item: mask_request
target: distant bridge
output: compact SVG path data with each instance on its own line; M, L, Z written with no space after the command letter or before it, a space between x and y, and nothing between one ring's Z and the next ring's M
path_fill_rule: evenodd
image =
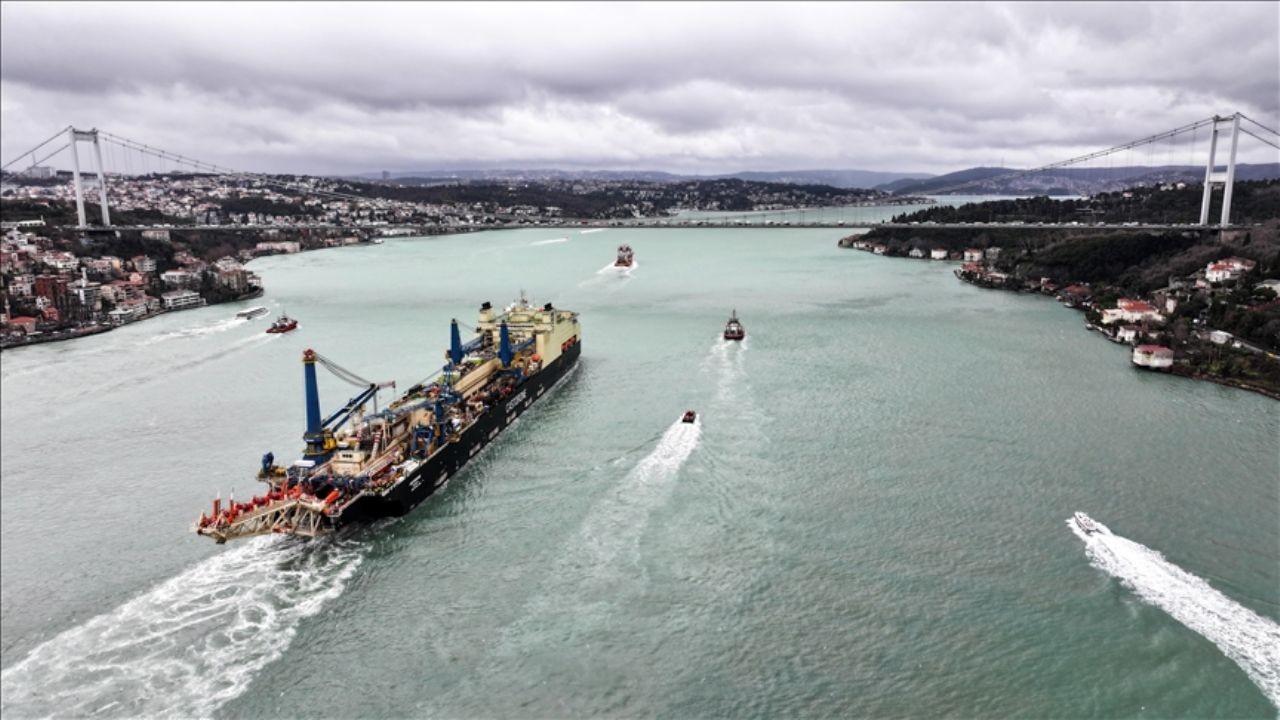
M1280 133L1238 112L1228 116L1214 116L1130 142L1028 170L1011 172L929 190L933 194L952 193L975 185L1029 177L1063 168L1084 168L1109 173L1112 159L1120 153L1146 149L1149 159L1162 144L1171 158L1178 138L1187 138L1190 155L1194 159L1197 135L1201 128L1207 128L1208 146L1199 227L1208 227L1211 196L1216 186L1224 189L1219 227L1231 227L1230 216L1240 135L1244 134L1280 151ZM150 174L149 164L159 160L197 172L234 177L308 195L366 202L375 198L320 189L307 182L288 181L262 174L242 172L190 158L99 130L78 130L70 125L1 167L4 171L29 158L29 164L18 175L46 170L39 165L65 150L70 149L79 228L90 229L86 215L78 147L81 142L92 143L103 228L139 230L159 228L138 226L118 227L111 224L108 203L107 174L103 160L103 148L120 159L113 170L118 174ZM806 212L822 212L818 209L785 211L801 215L798 222L790 218L773 223L734 221L729 213L701 219L640 219L617 222L619 227L848 227L895 227L883 220L885 204L878 207L880 218L805 218ZM1226 132L1230 140L1224 171L1217 170L1218 140ZM335 229L361 227L348 225L315 224L289 227ZM193 226L197 229L245 229L245 225ZM498 215L503 227L519 224L514 217ZM1008 223L985 223L977 227L1009 227ZM614 224L588 221L587 226L606 227ZM461 232L477 229L474 225L451 228ZM1142 228L1161 229L1177 225L1143 225ZM1027 226L1076 228L1071 224L1055 226ZM565 226L566 221L541 226ZM971 224L940 227L975 227ZM274 226L247 226L268 229ZM869 206L848 209L858 211Z
M234 225L142 225L87 228L90 232L131 231L220 231L249 233L288 230L321 230L376 233L382 230L397 230L396 234L408 237L421 235L538 228L553 230L611 229L731 229L735 230L797 228L821 228L853 231L879 228L898 229L1017 230L1029 231L1052 230L1088 231L1093 230L1138 230L1155 231L1244 229L1248 225L1227 225L1203 226L1190 223L1091 223L1069 222L1047 223L997 222L948 223L922 222L901 223L889 222L872 223L835 221L755 222L712 220L682 221L646 219L623 221L583 220L529 223L511 222L488 224L448 225L424 224L375 226L328 224Z

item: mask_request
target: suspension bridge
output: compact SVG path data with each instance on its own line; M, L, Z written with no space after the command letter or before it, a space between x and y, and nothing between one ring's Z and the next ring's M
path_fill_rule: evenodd
M1217 115L1125 143L1026 170L1012 170L945 185L926 185L929 197L956 196L967 190L978 197L1014 183L1037 190L1031 194L1080 195L1072 186L1106 187L1117 191L1134 185L1186 179L1186 168L1203 165L1202 200L1198 223L1111 223L1150 229L1211 226L1210 209L1214 193L1222 192L1217 227L1231 227L1231 208L1241 136L1280 152L1280 132L1239 112L1225 116ZM240 171L165 150L98 129L82 130L69 126L0 167L8 178L57 176L46 163L65 152L69 154L79 229L92 229L86 211L85 171L81 165L80 144L89 143L101 220L99 227L120 230L153 229L169 225L112 225L109 200L112 178L118 187L133 178L157 176L166 170L206 176L227 183L247 182L301 195L366 203L378 202L380 198L317 187L313 182L284 179L280 176ZM530 218L491 213L496 227L523 227L532 224L550 227L774 227L778 226L862 228L908 226L893 219L896 214L922 208L899 199L881 198L858 205L747 212L708 212L622 220ZM284 227L308 229L349 229L360 225L319 222L302 222L256 228ZM940 227L1006 227L1022 223L993 221L988 223L951 224ZM183 224L182 228L250 229L256 226L213 224ZM1043 225L1056 228L1077 228L1080 222ZM397 227L419 227L425 224L410 222Z

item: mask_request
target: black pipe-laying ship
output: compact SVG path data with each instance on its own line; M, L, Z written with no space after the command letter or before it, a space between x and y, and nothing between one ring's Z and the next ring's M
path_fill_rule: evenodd
M257 478L269 484L268 492L247 502L213 500L212 514L202 513L194 530L222 544L230 539L273 533L318 536L349 523L405 514L447 483L463 466L572 369L579 358L581 332L577 313L546 306L532 307L523 296L499 315L487 301L481 307L475 339L462 343L457 321L452 321L448 362L435 380L417 384L384 409L367 414L363 410L380 389L394 383L369 383L308 348L303 354L307 425L304 456L287 469L275 464L272 452L265 455ZM341 378L364 389L326 419L321 417L316 370L318 363Z

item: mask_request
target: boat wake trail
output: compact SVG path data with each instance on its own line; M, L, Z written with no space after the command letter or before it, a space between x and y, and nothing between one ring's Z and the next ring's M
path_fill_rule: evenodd
M635 465L616 489L593 508L579 534L579 540L565 560L566 564L580 568L592 568L593 572L577 573L578 576L607 577L611 569L619 573L623 570L612 566L623 550L629 550L629 561L638 562L638 542L651 512L668 500L680 468L698 446L701 433L701 419L691 423L677 421L666 430L655 449Z
M1159 608L1218 647L1226 656L1238 664L1276 707L1280 709L1280 625L1240 605L1213 588L1208 582L1170 563L1163 555L1140 544L1106 531L1087 534L1069 519L1068 526L1085 543L1087 555L1092 565L1114 577L1148 603Z
M569 237L558 237L560 238L555 238L536 241L530 243L531 246L539 246L569 242Z
M224 319L205 325L162 333L146 340L140 344L148 345L170 339L196 337L224 332L249 323L249 319L234 317L232 318Z
M589 229L581 230L579 234L592 234L606 231L606 228L595 228L593 229Z
M750 337L737 341L725 340L717 336L702 367L703 371L717 375L717 386L716 402L721 405L729 403L730 407L738 406L740 391L747 391L745 400L750 401L750 392L745 383L747 372L745 364L745 355L749 348Z
M612 263L608 264L597 271L597 275L615 275L623 277L630 277L633 271L639 267L640 263L637 261L633 261L631 266L625 267L619 267Z
M278 658L289 645L301 620L318 612L329 601L341 594L364 557L359 544L341 540L310 542L274 536L255 539L202 562L140 596L36 647L25 659L0 673L0 706L5 716L69 716L122 717L155 716L206 717L245 690L261 668Z

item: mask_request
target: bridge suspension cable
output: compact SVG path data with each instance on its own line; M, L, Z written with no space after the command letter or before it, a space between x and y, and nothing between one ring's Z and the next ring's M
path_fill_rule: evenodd
M69 143L64 143L63 145L37 160L33 160L32 164L28 167L13 174L14 176L20 176L32 171L36 168L43 162L51 158L69 147ZM20 157L35 156L29 153Z
M1277 131L1259 122L1248 116L1241 114L1241 118L1247 120L1262 129L1274 135L1280 136L1280 132Z
M314 188L300 183L293 183L276 179L265 174L240 171L170 152L103 131L99 131L104 139L121 147L170 161L187 165L201 171L257 181L267 185L308 194L332 197L345 200L366 201L369 197Z
M24 158L30 156L34 157L35 152L44 146L60 137L65 137L67 131L72 126L66 126L52 136L29 150L19 155L9 162L0 167L0 170L5 170L19 161ZM39 163L66 148L68 145L63 145L59 150L55 151L41 160L32 162L32 168Z
M1035 168L986 177L940 188L930 190L930 194L938 194L982 183L1009 180L1106 157L1138 147L1170 138L1189 132L1194 132L1200 128L1218 122L1220 118L1215 116L1204 119L1170 130L1127 143Z
M1240 128L1240 132L1248 135L1280 151L1280 145L1273 141L1264 138L1244 128Z

